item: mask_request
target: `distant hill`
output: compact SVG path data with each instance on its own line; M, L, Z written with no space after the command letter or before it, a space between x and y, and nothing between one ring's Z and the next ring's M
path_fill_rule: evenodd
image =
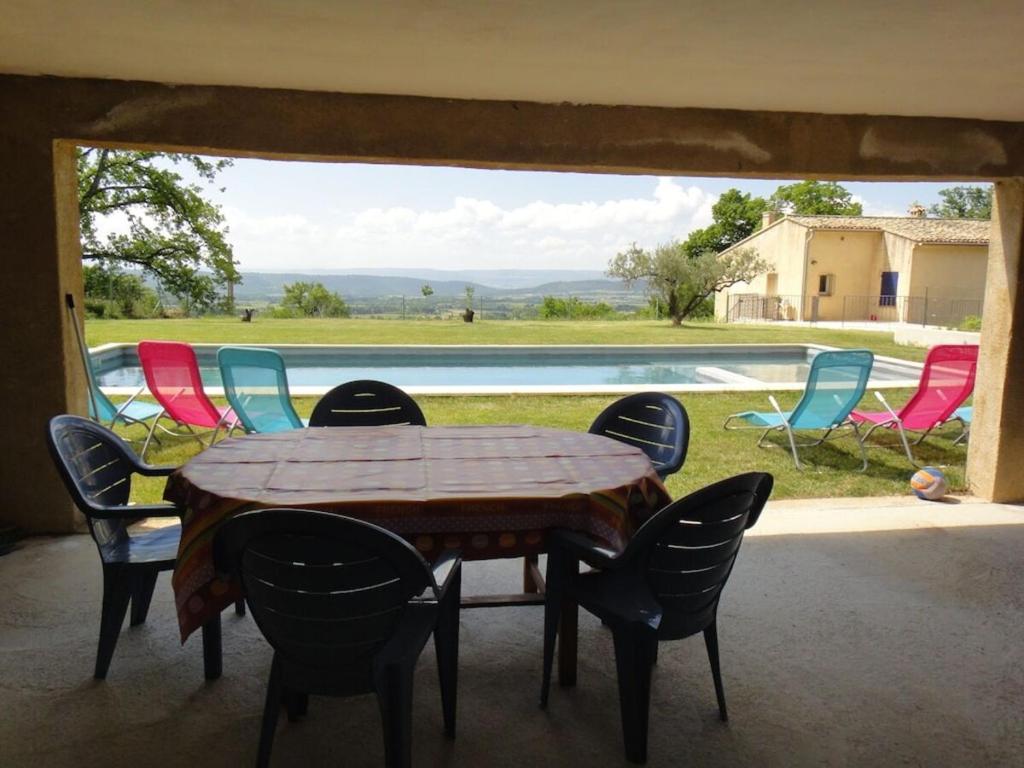
M306 270L305 274L322 278L332 275L350 275L412 278L426 282L448 282L469 283L506 289L526 288L549 282L602 279L606 276L602 270L542 269L533 270L501 269L442 270L426 268L354 268L341 270Z
M410 276L396 274L272 273L243 273L243 282L235 287L236 301L259 301L278 302L284 296L283 285L299 281L318 281L347 299L362 299L394 296L421 297L421 286L429 283L436 298L452 298L464 296L466 285L472 285L476 296L483 298L520 297L551 295L565 296L610 293L642 293L644 287L639 285L628 291L620 280L602 279L600 272L578 270L489 271L491 275L498 277L502 280L501 286L467 279L453 278L452 275L483 275L486 271L458 273L436 270L424 270L420 273ZM533 281L511 287L508 282L524 282L529 275Z

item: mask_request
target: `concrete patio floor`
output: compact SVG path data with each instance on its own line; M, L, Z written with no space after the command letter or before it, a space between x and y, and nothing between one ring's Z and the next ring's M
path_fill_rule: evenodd
M662 645L653 685L649 764L653 766L936 765L1022 765L1024 755L1024 508L975 502L929 503L906 498L772 502L745 543L718 614L723 670L731 722L719 723L703 643L699 637ZM162 576L146 626L123 630L107 682L90 679L97 640L101 578L98 557L88 536L30 540L0 561L0 766L229 766L253 764L270 652L251 619L225 614L223 679L204 683L198 634L180 647L168 576ZM610 633L581 613L579 686L554 690L547 713L537 707L541 654L541 609L532 607L462 612L458 738L448 743L443 737L433 654L428 646L417 669L414 718L415 766L618 766L624 764ZM290 725L281 717L272 759L273 766L382 766L383 756L378 710L372 696L346 700L313 699L306 721ZM518 562L467 565L465 592L506 591L519 580Z

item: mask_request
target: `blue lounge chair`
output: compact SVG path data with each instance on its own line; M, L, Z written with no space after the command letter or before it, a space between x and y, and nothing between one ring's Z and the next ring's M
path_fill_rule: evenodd
M142 386L126 402L116 405L100 390L89 350L85 343L83 330L80 326L80 321L76 313L74 297L68 292L65 296L65 302L71 324L74 330L78 348L82 359L88 387L88 414L93 420L112 428L119 422L126 425L138 423L143 424L150 419L157 419L163 411L159 405L136 401L139 394L146 389Z
M804 394L792 411L783 412L774 397L768 396L774 412L744 412L730 415L723 425L725 429L756 428L764 430L758 442L758 447L765 447L764 439L773 431L786 431L797 470L802 469L798 455L798 447L810 447L819 445L829 438L834 431L847 427L852 429L862 456L862 471L867 468L867 457L858 425L849 418L850 413L864 395L873 363L873 354L868 350L857 349L819 352L812 361ZM808 430L825 430L825 434L816 441L798 444L794 432ZM743 426L730 426L730 422L738 419L747 423Z
M290 398L284 361L280 354L271 349L226 346L219 348L217 356L226 398L247 433L269 433L301 428L306 426L294 410Z
M960 421L962 428L962 433L954 440L953 445L956 445L969 439L970 434L970 430L973 414L973 406L965 406L955 410L950 420L955 420Z
M86 352L84 356L86 362L89 391L88 405L90 418L108 427L112 427L119 423L126 425L143 424L158 417L162 411L162 407L154 403L143 402L136 399L146 388L141 386L127 401L116 405L103 393L98 385L90 354Z

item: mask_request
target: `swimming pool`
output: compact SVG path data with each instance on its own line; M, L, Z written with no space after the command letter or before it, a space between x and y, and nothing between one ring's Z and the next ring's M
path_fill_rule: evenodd
M384 380L415 394L522 393L571 392L620 393L654 389L669 391L722 391L802 389L811 360L824 346L784 344L778 345L542 346L341 346L273 345L286 360L290 388L295 395L320 395L342 381L365 378ZM134 392L144 381L133 344L112 344L92 350L99 383L110 395ZM872 387L916 386L921 365L889 358L876 358L871 380ZM217 345L194 345L205 384L211 393L219 393L221 384L216 362Z

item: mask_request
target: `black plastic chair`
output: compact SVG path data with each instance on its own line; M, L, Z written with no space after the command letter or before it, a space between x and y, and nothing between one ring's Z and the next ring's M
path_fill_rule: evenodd
M130 524L149 517L180 517L182 510L170 504L128 505L132 475L167 476L175 467L155 467L142 463L120 437L106 428L79 416L59 415L50 420L47 434L50 451L59 472L78 509L84 514L102 561L104 583L100 632L94 675L97 679L105 679L129 603L132 607L130 625L136 626L145 622L158 573L174 568L181 531L179 524L147 533L130 535L127 529Z
M426 426L426 420L420 408L410 396L400 389L388 383L372 380L358 380L344 383L332 389L320 399L314 408L309 421L309 427L340 427L406 425Z
M631 762L646 763L650 680L659 641L681 639L703 631L722 722L728 718L720 671L716 619L721 592L732 569L745 530L754 526L773 487L773 476L763 473L747 473L713 484L665 507L641 526L623 553L617 556L576 532L558 531L549 540L541 706L546 708L560 612L580 605L606 623L613 633L626 756ZM596 569L579 575L580 560ZM574 670L559 670L568 680L575 680Z
M386 766L410 766L413 671L426 640L434 633L446 736L454 739L455 731L461 561L456 553L447 553L431 568L413 547L392 533L365 522L330 513L289 509L270 509L244 513L228 521L218 533L213 547L217 570L239 580L256 623L274 649L256 766L268 765L280 705L285 703L291 721L307 713L308 695L346 696L376 692L383 720Z
M589 429L590 433L603 435L640 448L648 455L659 476L663 479L681 468L686 458L690 429L687 412L680 402L668 394L657 392L645 392L627 396L616 401L606 408L595 420Z

